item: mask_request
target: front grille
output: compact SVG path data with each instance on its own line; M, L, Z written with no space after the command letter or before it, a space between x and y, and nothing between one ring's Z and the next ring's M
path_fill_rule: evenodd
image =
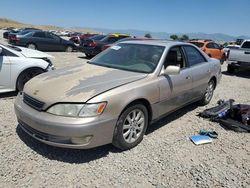
M68 144L70 143L70 139L69 137L65 137L53 135L39 131L31 127L25 123L20 120L18 120L19 124L23 130L27 132L28 134L32 135L32 136L42 140L58 143Z
M42 110L44 105L45 105L45 103L34 98L30 96L25 93L23 95L23 99L24 103L37 110L40 111Z

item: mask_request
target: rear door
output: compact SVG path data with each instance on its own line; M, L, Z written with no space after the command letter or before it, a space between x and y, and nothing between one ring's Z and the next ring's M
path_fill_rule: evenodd
M186 45L183 46L183 47L187 61L188 66L192 76L192 90L191 92L192 100L194 100L201 97L204 93L207 87L209 79L210 79L211 75L211 68L212 64L206 60L206 59L199 50L192 46Z
M170 49L164 63L164 70L167 66L171 65L175 65L180 67L181 69L180 74L176 75L160 75L158 78L159 85L160 89L160 101L158 111L159 109L159 115L162 115L169 112L181 107L190 101L192 97L192 70L187 67L187 65L183 50L181 46L177 46Z

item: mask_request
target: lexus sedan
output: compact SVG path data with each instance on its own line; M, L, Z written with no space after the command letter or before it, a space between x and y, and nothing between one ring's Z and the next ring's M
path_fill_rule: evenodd
M125 41L110 47L83 65L76 65L37 76L26 84L23 92L20 92L15 102L15 111L20 127L32 137L46 144L60 147L84 149L111 143L122 150L126 150L134 147L139 144L142 140L148 125L163 116L191 103L198 101L203 105L209 104L214 91L221 78L221 67L219 61L209 57L197 47L191 44L179 42L154 40L144 41Z
M49 58L53 58L50 55L39 51L10 45L6 45L0 44L0 93L15 91L17 90L20 91L22 90L26 82L37 75L54 69L54 67L51 62Z

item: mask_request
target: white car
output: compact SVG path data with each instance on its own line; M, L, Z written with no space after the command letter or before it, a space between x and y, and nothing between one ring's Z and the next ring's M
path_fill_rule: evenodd
M0 93L8 92L13 91L19 90L19 91L23 89L25 83L32 78L37 75L54 69L54 67L49 58L52 58L53 56L39 51L26 48L0 44Z

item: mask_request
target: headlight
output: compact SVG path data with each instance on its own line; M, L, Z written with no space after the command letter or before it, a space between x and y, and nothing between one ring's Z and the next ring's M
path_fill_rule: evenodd
M47 110L47 112L55 115L73 117L88 117L100 115L104 110L106 106L106 102L100 102L102 103L86 104L57 104L51 107Z

